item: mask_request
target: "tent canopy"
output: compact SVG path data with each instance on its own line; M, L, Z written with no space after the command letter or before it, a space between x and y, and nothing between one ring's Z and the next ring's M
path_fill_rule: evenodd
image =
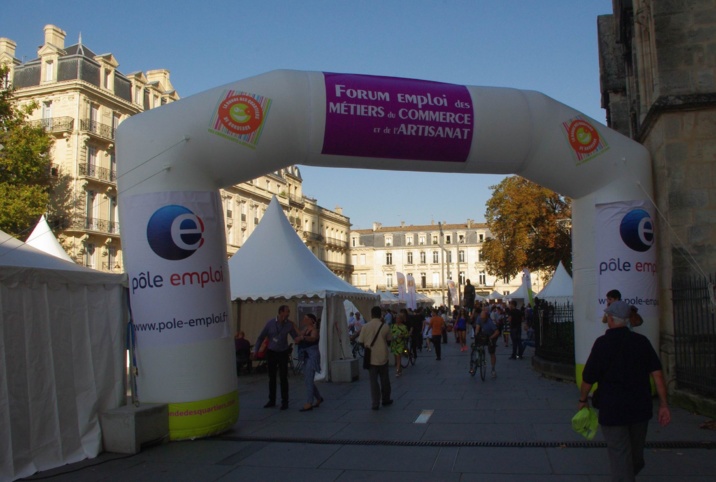
M48 224L44 215L43 214L34 229L28 238L26 244L46 253L69 262L74 262L66 252L52 232Z
M509 300L523 300L526 305L530 299L534 297L534 293L528 285L523 281L519 288L518 288L513 292L507 295L504 295L503 298Z
M315 297L325 297L327 293L340 293L349 295L353 298L358 298L375 302L376 295L362 291L337 276L310 251L298 236L283 212L278 201L274 195L261 221L249 238L241 248L228 262L229 267L231 298L243 300L266 300L274 298Z
M98 455L102 447L99 413L124 404L126 393L124 379L126 371L124 346L126 317L126 308L123 285L124 275L103 273L85 268L42 252L0 231L0 361L0 406L0 445L3 455L0 459L0 480L10 480Z
M538 298L554 302L571 302L573 298L573 282L571 277L567 272L561 261L558 265L552 278L544 288L537 296Z

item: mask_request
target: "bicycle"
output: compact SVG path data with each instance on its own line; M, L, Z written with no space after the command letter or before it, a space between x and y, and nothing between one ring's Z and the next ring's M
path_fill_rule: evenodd
M413 350L408 346L406 346L403 351L401 358L401 367L406 368L410 365L415 365L416 360L416 356Z
M351 341L352 349L352 357L357 359L358 357L362 358L364 355L364 345L360 343L359 343L354 339L352 337Z
M472 344L472 349L470 357L470 375L474 377L479 367L481 380L484 381L486 376L487 361L486 360L485 348L489 342L489 338L482 336L478 334Z

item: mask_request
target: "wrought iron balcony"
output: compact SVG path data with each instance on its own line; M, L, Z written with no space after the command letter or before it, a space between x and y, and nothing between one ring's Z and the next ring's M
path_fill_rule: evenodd
M55 133L72 132L74 125L74 118L67 116L63 116L61 117L45 118L38 120L30 121L28 124L33 127L41 127L50 133Z
M349 274L353 272L353 265L349 264L340 263L325 261L322 262L333 272L345 273L349 273Z
M73 228L76 229L92 231L120 235L120 227L119 222L112 221L96 218L84 218L76 220L73 224Z
M114 140L115 129L110 125L105 124L98 122L94 120L86 119L82 119L80 122L80 129L97 135L106 139Z
M79 163L79 172L80 176L85 176L90 177L101 180L111 182L116 182L116 171L107 168L101 167L91 163Z

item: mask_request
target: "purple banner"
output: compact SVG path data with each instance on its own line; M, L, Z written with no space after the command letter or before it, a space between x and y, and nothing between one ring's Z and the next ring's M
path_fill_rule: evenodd
M472 100L466 86L409 79L359 75L324 73L326 90L326 122L322 154L334 155L455 162L465 162L470 152L474 123Z

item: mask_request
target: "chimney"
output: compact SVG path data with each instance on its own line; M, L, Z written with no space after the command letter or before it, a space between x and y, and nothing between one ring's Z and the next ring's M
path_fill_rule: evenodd
M338 206L335 206L335 212L338 214L343 215L343 211L342 207Z
M378 222L373 222L373 229L371 230L375 231L379 230L382 226L382 224Z
M15 42L8 38L0 38L0 58L7 56L14 58L16 50L16 42Z
M405 227L405 223L406 225L405 221L401 221L400 224L401 227Z
M469 230L472 226L473 219L472 221L472 219L468 219L467 222L467 227Z
M64 45L66 34L63 30L53 25L47 25L44 27L45 39L45 45L50 45L60 50L64 50L65 45Z

